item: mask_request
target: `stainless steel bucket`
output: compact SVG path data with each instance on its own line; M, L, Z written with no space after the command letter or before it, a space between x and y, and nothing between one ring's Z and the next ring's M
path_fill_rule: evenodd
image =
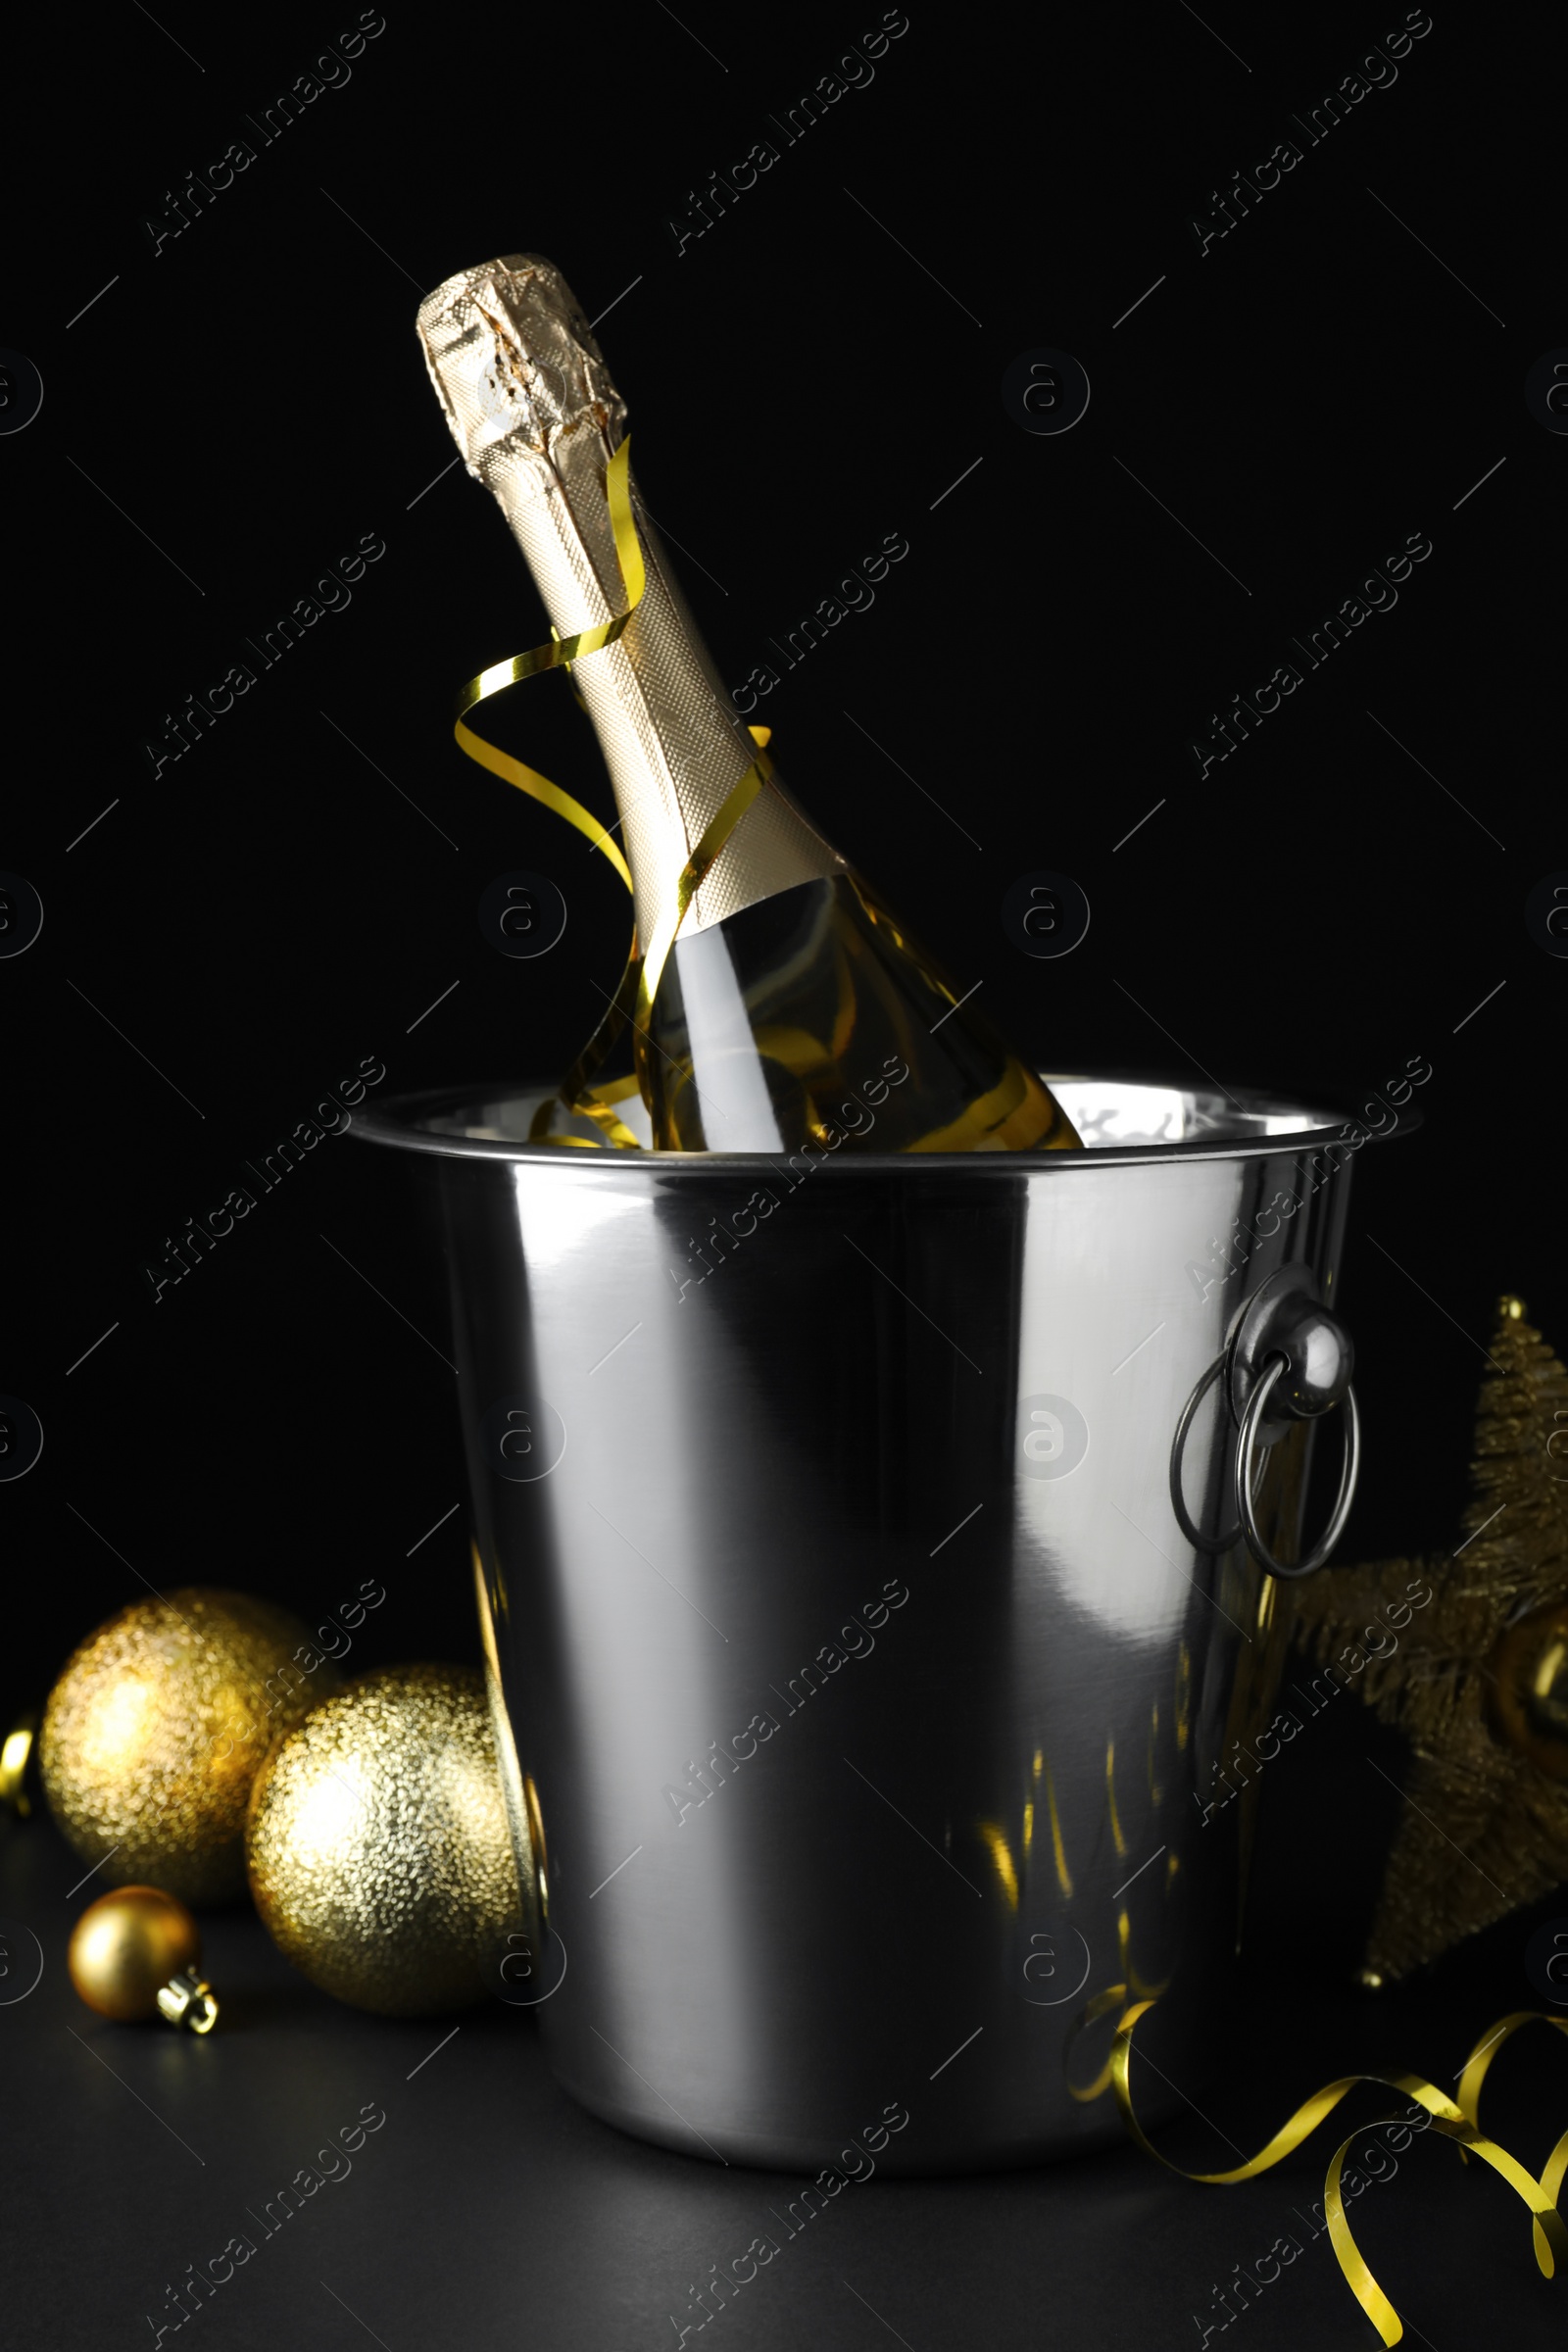
M1278 1576L1296 1567L1312 1419L1347 1391L1349 1348L1315 1301L1337 1301L1350 1160L1360 1142L1415 1123L1375 1098L1356 1126L1299 1106L1133 1082L1052 1079L1090 1149L1045 1155L660 1156L528 1145L532 1097L443 1096L355 1114L359 1135L416 1154L445 1226L482 1633L531 1926L499 1963L494 1989L537 2010L560 2081L585 2106L628 2132L701 2157L855 2177L1003 2165L1083 2148L1119 2132L1105 2069L1118 1986L1162 1993L1146 2044L1170 2082L1185 2084L1236 1929L1250 1797L1229 1801L1270 1725L1284 1628Z

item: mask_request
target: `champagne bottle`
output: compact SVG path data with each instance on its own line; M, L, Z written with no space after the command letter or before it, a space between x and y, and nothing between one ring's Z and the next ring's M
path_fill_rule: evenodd
M572 681L597 732L614 790L644 953L681 919L637 1021L636 1070L657 1150L768 1153L814 1149L953 1152L1075 1147L1080 1140L1054 1098L798 807L736 715L632 483L627 485L644 565L644 591L621 634L572 664ZM617 556L606 472L625 434L626 412L580 309L555 266L535 256L509 256L450 278L423 301L417 324L432 381L468 470L496 495L528 562L559 639L606 622L626 610L627 592ZM694 891L688 861L745 778L760 766L761 781Z

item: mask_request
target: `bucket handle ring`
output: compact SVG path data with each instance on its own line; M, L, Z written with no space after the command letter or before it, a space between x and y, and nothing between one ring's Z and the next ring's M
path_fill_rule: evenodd
M1343 1533L1353 1499L1360 1467L1360 1421L1352 1385L1353 1348L1348 1334L1320 1302L1309 1269L1293 1264L1270 1275L1233 1319L1224 1349L1200 1377L1178 1419L1170 1455L1169 1488L1172 1510L1186 1540L1202 1553L1221 1554L1245 1537L1249 1551L1268 1573L1283 1580L1303 1577L1324 1565ZM1284 1435L1292 1419L1317 1418L1342 1401L1348 1414L1339 1491L1324 1536L1300 1562L1289 1566L1275 1560L1257 1525L1254 1504L1262 1451ZM1239 1437L1230 1484L1236 1523L1217 1537L1206 1537L1195 1526L1186 1506L1181 1481L1185 1444L1198 1408L1211 1386L1222 1379ZM1282 1381L1289 1384L1272 1409L1285 1418L1267 1419L1269 1407Z
M1245 1406L1232 1482L1233 1496L1248 1547L1262 1568L1276 1579L1300 1579L1324 1566L1342 1536L1353 1501L1360 1465L1360 1420L1352 1385L1347 1384L1342 1400L1348 1417L1339 1489L1330 1520L1319 1543L1298 1563L1286 1566L1275 1559L1256 1525L1251 1482L1244 1476L1270 1395L1290 1367L1283 1353L1271 1357Z
M1186 1507L1181 1479L1185 1444L1195 1415L1208 1390L1225 1373L1228 1355L1223 1351L1205 1370L1190 1395L1177 1424L1170 1455L1169 1486L1172 1508L1183 1535L1195 1548L1204 1553L1217 1554L1230 1550L1242 1537L1241 1519L1221 1536L1206 1537L1194 1524Z

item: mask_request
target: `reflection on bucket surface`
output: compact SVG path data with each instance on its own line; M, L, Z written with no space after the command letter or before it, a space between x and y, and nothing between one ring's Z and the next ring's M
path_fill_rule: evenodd
M1322 1297L1337 1298L1349 1166L1322 1149L1338 1122L1298 1106L1109 1081L1051 1080L1088 1150L955 1157L864 1154L802 1172L762 1157L554 1150L526 1143L536 1094L431 1098L357 1119L356 1133L410 1152L445 1229L487 1677L531 1918L497 1997L535 2004L559 2078L588 2108L631 2132L699 2156L807 2170L837 2164L848 2119L904 2099L910 2119L878 2158L886 2171L940 2171L1031 2160L1117 2135L1107 2055L1122 1997L1164 1995L1145 2030L1163 2074L1187 2081L1238 1933L1258 1801L1255 1778L1204 1827L1217 1770L1265 1731L1288 1632L1287 1576L1296 1564L1324 1353ZM692 1237L709 1234L714 1278L681 1290ZM1250 1241L1217 1267L1214 1235ZM1240 1472L1237 1421L1253 1407Z

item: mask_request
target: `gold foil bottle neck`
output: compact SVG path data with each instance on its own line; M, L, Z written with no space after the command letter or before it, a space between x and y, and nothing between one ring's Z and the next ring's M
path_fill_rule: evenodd
M581 309L557 269L539 257L515 255L459 273L424 299L416 322L432 381L467 469L497 497L531 567L556 631L564 638L625 609L605 490L605 467L625 432L626 413ZM619 639L574 665L573 677L599 737L611 772L634 882L639 936L656 937L689 855L754 759L755 750L689 614L654 528L633 484L632 501L648 575L643 599ZM765 783L690 906L682 935L703 930L780 891L846 871L845 863L774 779Z
M489 481L485 461L492 453L531 454L549 468L564 438L587 425L601 432L612 455L625 431L626 408L611 377L580 307L555 266L537 256L513 255L456 274L421 303L416 322L431 379L459 447L476 479Z

